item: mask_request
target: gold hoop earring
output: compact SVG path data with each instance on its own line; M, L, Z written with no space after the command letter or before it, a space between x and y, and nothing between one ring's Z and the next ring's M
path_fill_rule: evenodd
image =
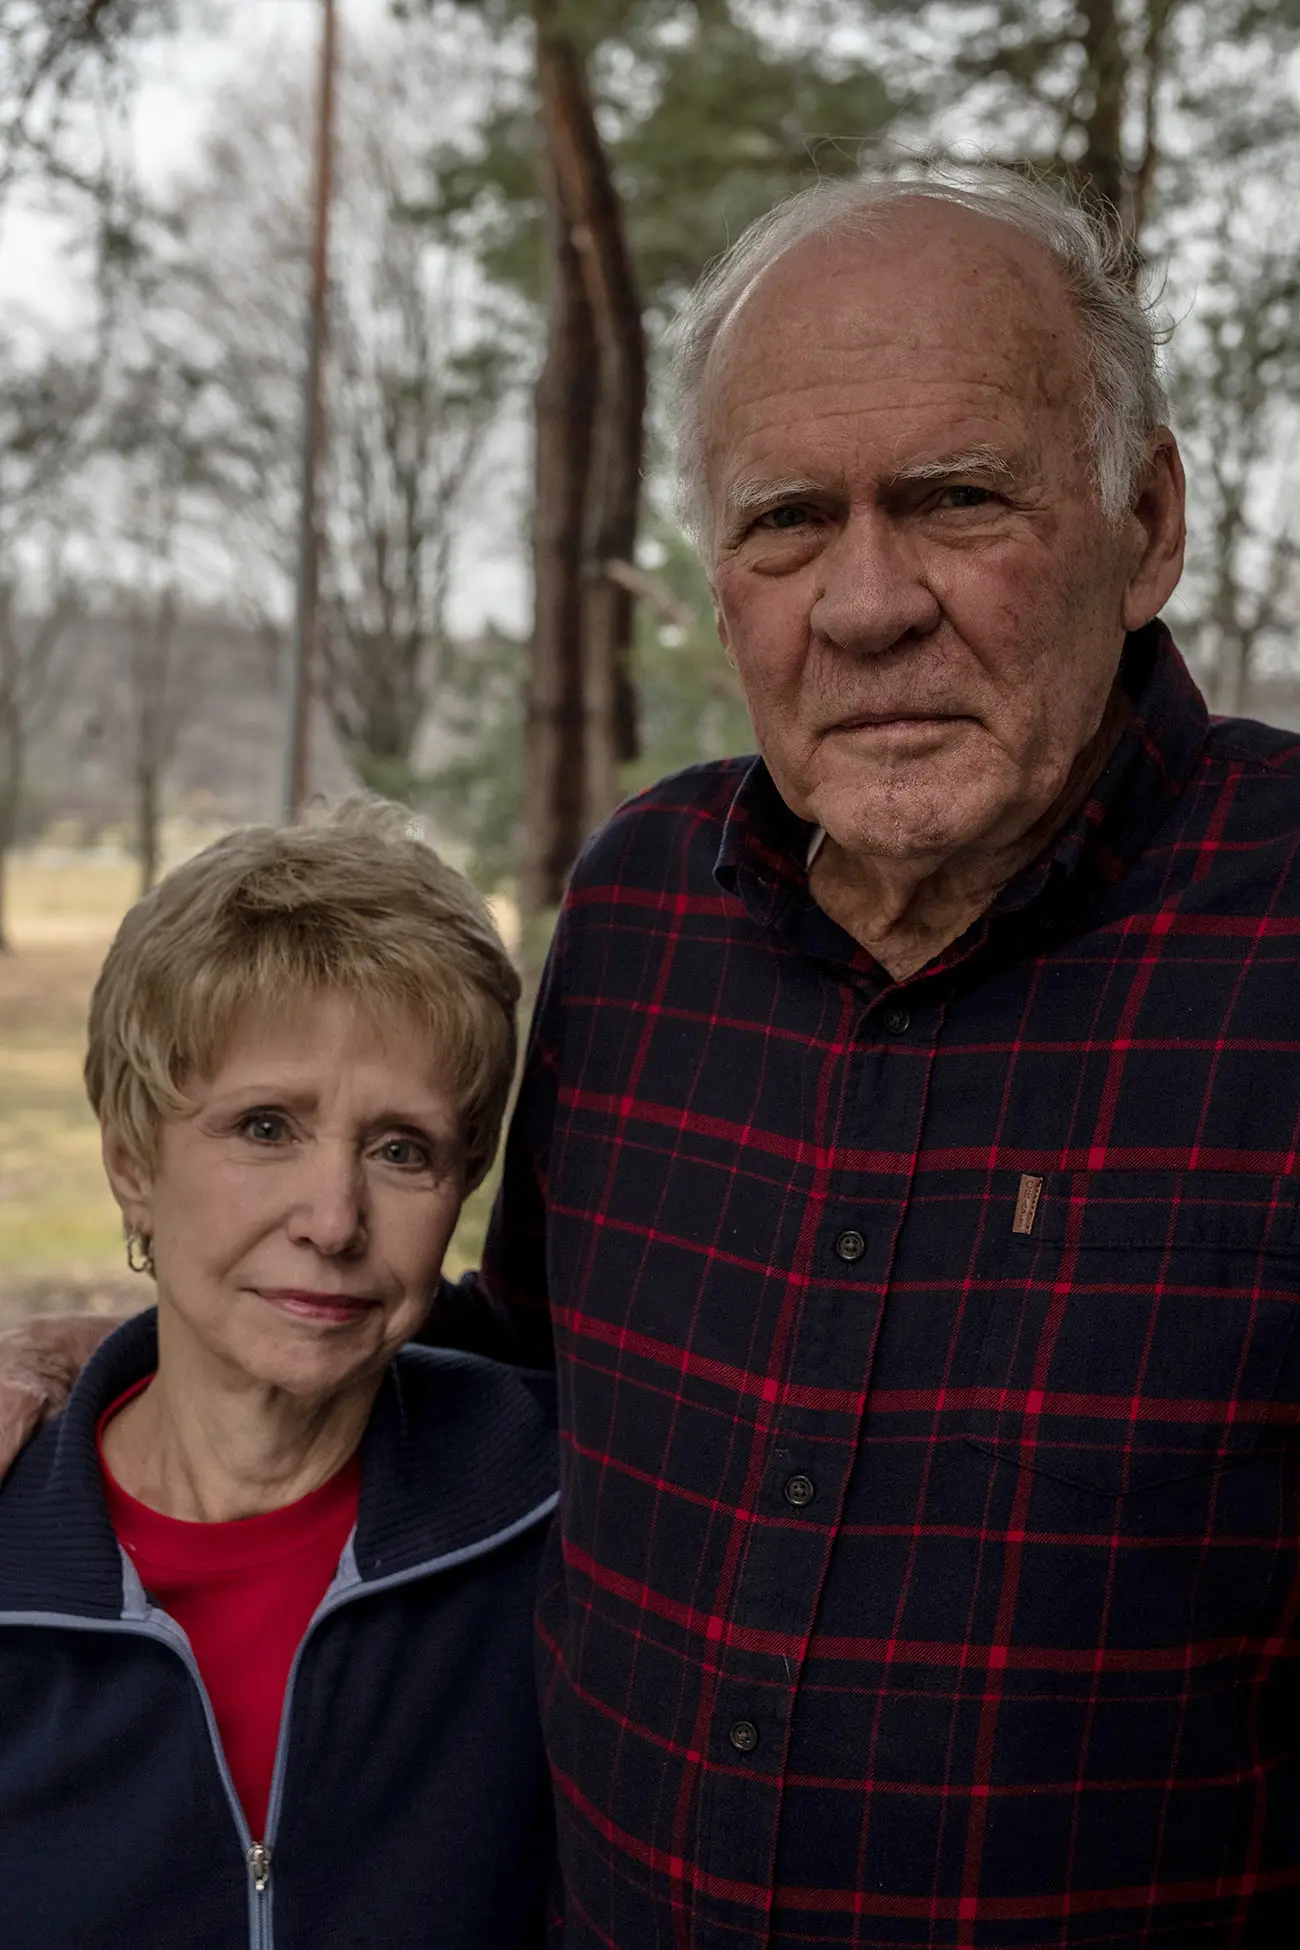
M131 1227L126 1234L126 1257L129 1268L134 1272L154 1276L155 1270L151 1236L140 1233Z

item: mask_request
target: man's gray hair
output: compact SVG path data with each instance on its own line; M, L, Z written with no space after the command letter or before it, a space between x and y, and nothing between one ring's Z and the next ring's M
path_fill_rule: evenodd
M1150 307L1133 285L1131 253L1117 226L1092 213L1063 191L1017 171L985 165L962 171L870 175L824 181L789 197L756 222L708 269L687 301L672 330L669 405L681 520L698 545L711 548L711 513L708 500L705 378L711 351L720 333L766 271L795 247L812 238L871 234L883 209L908 201L940 201L999 221L1042 246L1059 267L1087 349L1085 427L1101 505L1106 516L1117 521L1128 508L1147 452L1148 435L1167 418L1168 407L1156 357L1162 334Z

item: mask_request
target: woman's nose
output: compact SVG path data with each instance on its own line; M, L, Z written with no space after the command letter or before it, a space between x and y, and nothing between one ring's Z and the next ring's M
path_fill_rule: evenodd
M323 1257L339 1257L358 1250L366 1242L366 1218L363 1174L360 1163L351 1147L316 1144L304 1159L289 1220L289 1233L296 1243L308 1244Z

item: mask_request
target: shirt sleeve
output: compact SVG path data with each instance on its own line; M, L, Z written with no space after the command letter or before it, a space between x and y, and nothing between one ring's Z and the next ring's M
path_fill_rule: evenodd
M543 972L526 1047L520 1086L507 1134L502 1179L489 1223L481 1269L452 1282L444 1278L421 1339L427 1345L457 1348L532 1368L551 1368L554 1360L547 1278L546 1200L549 1154L558 1098L558 1082L563 1041L562 969L565 925L562 913Z

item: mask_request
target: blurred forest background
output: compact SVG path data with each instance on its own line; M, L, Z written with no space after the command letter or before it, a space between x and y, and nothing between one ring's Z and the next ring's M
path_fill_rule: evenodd
M672 518L658 419L659 346L689 283L743 225L791 188L877 160L990 157L1066 176L1117 213L1152 298L1174 324L1166 366L1192 492L1190 568L1168 616L1214 707L1300 726L1300 0L576 0L0 0L0 1312L134 1300L79 1078L85 1000L123 907L169 863L229 826L359 782L404 802L491 897L526 963L534 963L581 838L628 790L666 770L748 745L745 711L712 633L707 587ZM320 174L323 74L331 75L329 176ZM479 1197L456 1248L472 1259L483 1218ZM314 339L308 297L327 270ZM304 452L312 450L316 488L303 502ZM328 194L328 261L314 229Z

